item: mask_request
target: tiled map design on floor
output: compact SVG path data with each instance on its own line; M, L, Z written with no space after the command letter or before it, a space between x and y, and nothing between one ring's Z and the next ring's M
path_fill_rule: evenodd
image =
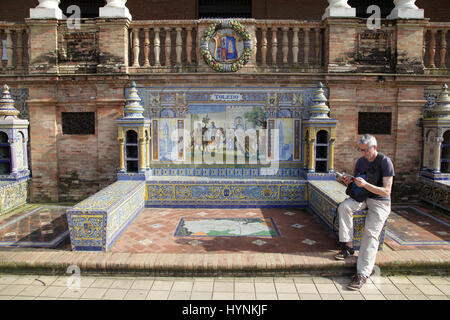
M395 250L426 249L450 249L450 220L442 215L437 215L434 211L432 216L427 209L414 206L393 206L391 213L388 218L385 243L391 248Z
M225 237L234 236L257 237L269 237L280 236L279 232L272 218L192 218L182 218L175 233L175 236L206 236Z
M62 241L68 237L69 233L66 215L66 210L71 207L59 206L35 205L26 205L11 216L1 221L0 228L0 247L42 247L53 248L58 246Z

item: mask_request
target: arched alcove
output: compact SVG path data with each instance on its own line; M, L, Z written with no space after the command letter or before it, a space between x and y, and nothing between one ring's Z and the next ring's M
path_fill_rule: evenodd
M132 130L128 130L126 133L125 154L126 170L128 172L138 172L138 155L139 157L138 150L138 135L136 131Z
M4 132L0 132L0 174L10 174L11 172L11 164L10 149L10 145L8 141L8 135Z
M443 135L443 139L441 147L441 170L439 170L443 173L450 173L450 130L447 130Z
M329 146L328 132L325 130L321 130L317 132L316 136L315 159L315 171L319 173L320 172L324 173L328 172Z

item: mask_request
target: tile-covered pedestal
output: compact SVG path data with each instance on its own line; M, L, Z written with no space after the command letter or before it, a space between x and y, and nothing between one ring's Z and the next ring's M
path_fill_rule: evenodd
M18 181L0 181L0 215L8 212L26 203L28 195L28 179Z
M423 126L423 143L422 164L420 174L420 178L421 186L419 194L421 199L450 212L449 194L450 176L450 99L448 90L448 86L444 84L438 96L435 96L436 100L426 104L424 111Z
M67 211L67 217L69 226L72 249L78 251L105 251L109 249L113 243L143 209L145 196L145 182L141 181L118 181L79 203Z
M28 120L18 119L20 111L16 109L8 86L4 85L0 101L0 214L3 214L25 203L28 195L28 181L30 172L28 168L28 154L27 150L28 136Z

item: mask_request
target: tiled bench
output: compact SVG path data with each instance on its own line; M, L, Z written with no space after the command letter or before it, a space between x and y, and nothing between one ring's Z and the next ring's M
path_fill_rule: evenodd
M67 216L70 233L70 237L73 250L84 251L107 251L118 237L144 208L145 200L145 181L118 181L93 195L79 203L67 211Z
M26 203L28 194L28 179L24 179L19 181L0 181L0 215L4 214Z
M152 176L146 183L146 207L194 208L245 208L250 207L254 208L287 207L307 207L306 189L307 181L301 178L282 178L278 177L264 178L230 178L208 177Z
M339 235L339 223L337 215L337 208L340 203L348 197L345 193L346 187L343 185L335 181L309 181L308 188L308 208L325 223L325 224L333 233L338 239ZM365 219L367 214L367 210L354 212L354 229L353 244L355 249L359 249L364 230ZM381 233L379 241L380 241L379 250L381 250L384 242L386 223Z

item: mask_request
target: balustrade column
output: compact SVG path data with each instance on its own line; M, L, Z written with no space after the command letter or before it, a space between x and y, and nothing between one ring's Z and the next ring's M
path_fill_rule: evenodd
M171 34L171 29L172 28L168 27L164 30L166 30L165 45L165 66L167 67L171 65L170 59L171 55Z
M17 66L18 68L22 68L23 66L23 30L18 30L17 33Z
M200 48L199 48L201 36L200 31L200 29L197 24L196 42L196 52L195 50L196 64L199 65L200 65Z
M261 65L264 66L266 65L267 59L267 39L266 28L264 27L260 29L262 33L261 38Z
M149 67L150 65L149 56L150 44L149 35L150 31L149 28L145 28L144 30L145 34L144 47L144 67Z
M6 41L7 59L7 68L12 68L14 67L13 62L13 46L12 35L12 31L8 29L5 30L7 36Z
M305 28L304 31L304 65L307 66L309 65L309 59L310 43L309 28Z
M446 29L442 29L441 32L441 39L440 58L440 68L446 68L446 59L447 51L446 46L447 48L446 38L446 34L447 30Z
M315 28L315 64L318 66L322 65L321 64L321 55L320 36L320 28Z
M298 65L298 59L299 45L299 41L298 36L299 28L294 26L293 31L292 49L293 55L293 64L294 66Z
M133 40L133 62L132 66L135 67L140 67L139 62L139 55L140 51L139 44L139 28L136 28L132 30Z
M430 30L430 34L429 53L429 63L431 68L435 68L435 48L436 44L435 39L436 30L432 29Z
M283 33L282 46L283 60L283 64L287 64L288 62L288 50L289 52L288 43L289 45L288 38L288 32L289 28L287 27L283 27L282 29Z
M154 42L154 46L155 62L155 66L159 67L161 65L160 62L160 36L159 34L160 30L159 28L155 28L154 31L155 35Z
M190 65L192 64L192 47L193 49L192 40L192 27L186 27L186 52L187 64Z
M176 30L176 64L177 66L181 66L182 44L182 40L181 33L182 29L181 27L177 27Z
M272 53L272 65L276 65L277 51L278 50L277 45L278 45L277 40L277 33L278 29L277 27L273 27L272 29L271 27L272 35L272 41L271 45Z
M3 68L3 58L2 60L3 56L3 34L1 29L0 32L0 70L4 69Z

